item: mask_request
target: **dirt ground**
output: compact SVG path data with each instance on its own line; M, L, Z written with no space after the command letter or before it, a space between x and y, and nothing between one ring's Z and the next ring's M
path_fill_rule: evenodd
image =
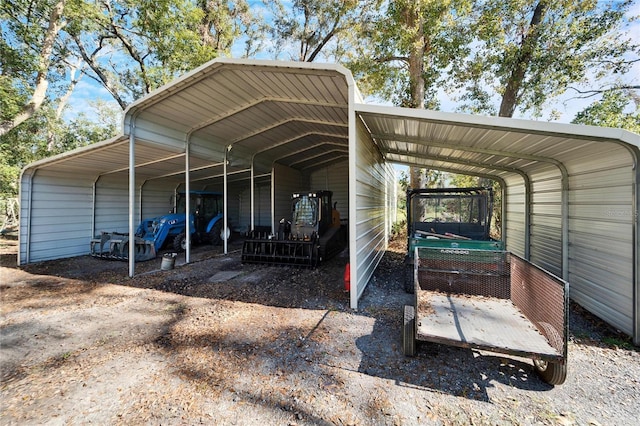
M241 264L238 241L231 245L228 256L218 248L198 247L189 266L180 255L174 270L160 271L161 258L138 265L138 276L128 279L126 263L93 259L85 256L16 268L16 240L0 239L1 314L0 319L0 425L70 424L379 425L497 424L632 425L640 418L640 353L627 339L575 305L571 309L568 380L555 388L539 380L530 360L433 344L421 344L416 358L404 358L401 345L402 306L413 301L402 289L403 242L397 242L386 252L356 311L350 309L343 281L346 252L314 270Z

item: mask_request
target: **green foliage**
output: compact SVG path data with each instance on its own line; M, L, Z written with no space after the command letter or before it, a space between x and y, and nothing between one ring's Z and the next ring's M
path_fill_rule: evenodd
M17 196L18 190L18 178L23 167L32 162L73 149L101 141L116 135L120 119L121 113L114 105L98 102L90 104L95 113L96 118L91 119L85 112L68 121L57 121L51 108L48 104L33 117L15 128L0 138L0 192L12 196Z
M500 104L500 116L512 116L514 110L540 117L543 108L549 100L564 93L571 84L586 84L594 88L594 83L610 76L627 72L634 58L638 58L639 48L624 31L624 25L628 23L625 16L633 1L610 2L561 0L488 0L478 2L478 17L470 28L476 38L471 54L452 63L460 102L459 110L474 113L496 114Z
M82 58L91 68L94 78L101 82L120 104L123 109L132 101L169 82L179 75L190 70L219 55L227 52L226 48L234 39L228 40L221 34L214 44L208 17L209 9L203 10L200 6L205 7L209 2L195 3L187 0L137 1L119 0L107 3L82 3L82 7L68 9L70 23L66 30L69 54Z
M273 23L269 31L273 39L272 53L277 57L285 56L285 60L293 60L311 62L321 59L339 61L357 41L358 29L370 19L371 15L377 8L378 0L296 0L292 2L278 1L264 1L273 16Z
M572 123L625 129L640 134L640 106L635 101L630 92L617 90L615 91L608 91L603 94L602 99L593 103L582 111L578 113Z
M397 238L406 239L407 222L406 221L406 208L403 210L398 209L398 220L392 224L390 239L393 240ZM404 234L405 238L400 237Z
M15 191L15 177L28 162L111 137L118 130L117 114L100 105L101 115L80 114L68 121L58 120L68 91L74 87L70 70L77 65L85 75L103 84L123 110L130 102L219 55L230 56L240 40L246 44L245 55L256 55L261 47L270 46L271 52L289 59L342 61L351 69L365 95L374 95L400 106L439 108L442 89L458 95L460 111L498 114L508 92L512 91L511 108L537 116L549 100L580 83L598 84L628 72L632 60L637 60L640 48L624 31L632 0L614 2L558 0L304 0L265 2L273 20L264 20L246 0L114 0L107 2L66 0L51 57L42 58L42 47L55 1L3 0L0 4L0 121L9 123L30 103L39 70L46 64L47 92L41 108L27 121L0 137L1 190ZM576 116L575 123L624 128L638 133L639 112L629 93L619 91L609 93ZM427 186L441 186L446 174L429 171L420 176ZM410 176L403 176L403 186L409 185ZM113 117L113 121L100 122L100 117ZM270 24L271 39L264 39Z
M439 105L438 90L447 86L447 71L455 58L467 55L471 38L468 28L472 2L467 0L432 1L428 0L396 0L387 2L386 7L369 26L363 29L363 34L348 65L359 82L359 86L366 95L375 95L391 101L397 106L420 107L420 100L428 108L437 109ZM422 99L415 99L415 93L422 93ZM424 87L415 87L420 84Z
M602 338L602 343L609 347L614 349L633 350L637 350L637 348L633 345L631 337L627 336L615 337L611 337L607 336Z
M24 108L33 93L37 74L43 60L50 59L50 66L46 75L47 83L50 91L55 92L65 85L64 76L64 59L60 45L55 45L51 58L41 58L41 52L49 22L53 2L36 2L24 0L3 0L0 4L0 18L2 19L0 43L0 119L3 123L13 120Z
M409 177L409 176L405 171L401 171L400 174L399 183L401 190L401 192L406 192L410 184Z
M19 87L13 84L12 78L5 75L0 75L0 120L5 121L12 119L20 110L22 106L27 100L26 96L20 92Z

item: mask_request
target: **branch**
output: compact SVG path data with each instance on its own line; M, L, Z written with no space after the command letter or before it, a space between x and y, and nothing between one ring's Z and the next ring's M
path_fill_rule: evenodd
M601 89L581 90L572 86L568 86L567 88L573 90L579 94L585 96L578 96L575 98L581 99L585 99L589 98L608 92L622 90L640 90L640 85L625 85L621 86L617 86L607 89Z
M104 72L97 64L94 59L99 49L94 51L91 56L88 55L84 47L76 34L70 35L77 45L81 55L84 60L96 74L99 78L100 82L105 88L114 98L118 103L123 110L126 109L127 103L122 99L114 88L113 88L108 76Z
M8 132L33 116L40 108L45 100L48 87L47 73L51 64L51 59L56 40L60 31L66 24L63 20L62 16L65 5L65 0L60 0L52 9L49 19L48 27L43 41L38 60L38 69L35 82L35 86L30 100L13 119L0 124L0 137Z

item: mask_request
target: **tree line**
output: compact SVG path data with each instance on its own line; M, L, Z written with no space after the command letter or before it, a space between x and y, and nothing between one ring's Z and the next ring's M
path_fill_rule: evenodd
M311 62L318 61L341 63L351 70L365 96L404 107L440 109L444 98L455 104L455 111L506 117L557 119L556 113L542 117L550 103L562 95L585 99L586 108L573 119L577 123L625 128L640 133L639 83L629 76L640 59L640 41L633 37L633 1L555 0L124 0L2 0L0 11L0 193L16 194L19 170L28 162L111 137L117 132L121 112L131 102L192 69L216 57L264 58ZM115 102L93 102L94 114L69 110L68 101L82 80L92 80L103 87Z

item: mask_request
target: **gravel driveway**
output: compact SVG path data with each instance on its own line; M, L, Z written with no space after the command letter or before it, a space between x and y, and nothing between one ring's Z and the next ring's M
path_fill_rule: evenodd
M413 299L401 289L402 242L389 249L361 300L358 312L350 309L343 283L345 253L315 270L241 265L237 245L229 256L207 248L198 249L191 265L182 265L179 256L175 270L160 271L160 259L141 264L137 278L127 279L125 264L82 257L15 268L15 242L0 240L0 275L2 306L0 321L0 424L171 424L306 425L523 424L634 425L640 417L640 352L628 340L573 304L570 315L569 376L564 385L553 387L538 379L530 360L433 344L420 344L416 358L404 358L401 344L402 306Z

